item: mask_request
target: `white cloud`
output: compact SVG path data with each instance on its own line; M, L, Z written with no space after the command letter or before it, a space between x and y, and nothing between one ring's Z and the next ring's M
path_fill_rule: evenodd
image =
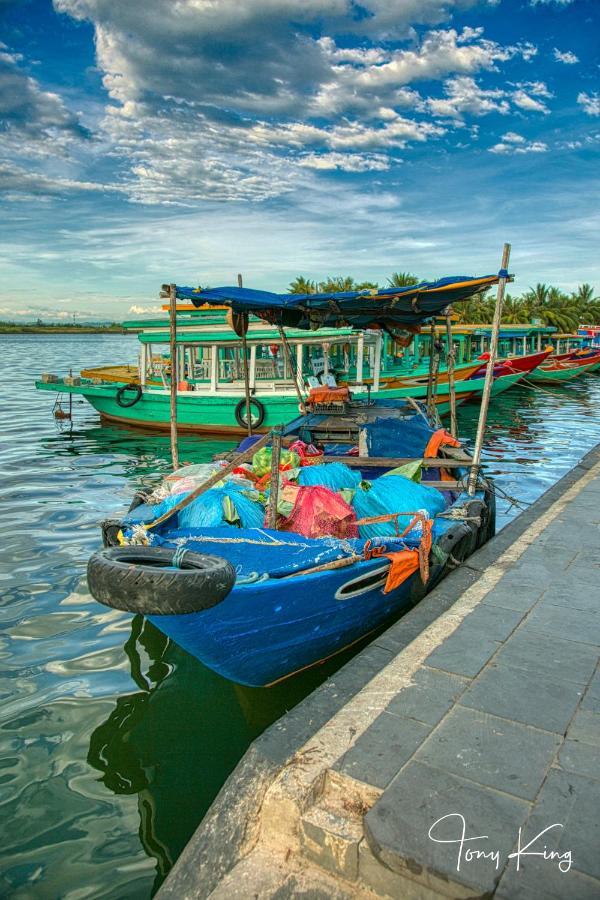
M119 191L135 203L193 206L203 201L263 201L315 183L320 173L385 171L410 144L439 139L451 129L467 125L466 118L513 111L548 112L543 93L536 92L535 85L477 84L478 73L499 73L506 62L531 60L538 51L530 42L503 45L486 37L482 28L447 26L454 12L472 8L479 0L355 0L185 0L175 5L156 0L119 3L109 0L53 0L56 11L91 22L95 30L97 64L110 99L102 117L98 117L96 140L71 166L47 165L45 173L5 173L5 181L13 182L10 196L59 196L69 191ZM56 132L62 114L65 142L85 133L62 99L29 80L53 111ZM118 184L104 186L84 177L85 166L103 152L119 173ZM443 96L422 96L422 83L444 81ZM38 154L53 153L61 141L40 140Z
M554 4L560 7L566 7L570 5L575 1L573 0L530 0L530 5L534 7L538 5L550 5Z
M0 118L3 122L2 142L6 148L18 150L19 154L28 155L32 152L57 155L64 152L69 142L85 139L90 136L75 114L68 110L62 98L54 92L44 90L36 79L28 75L24 67L24 58L19 54L10 52L5 44L0 43Z
M570 50L562 52L558 48L554 48L553 54L556 61L569 65L575 64L579 62L579 58Z
M492 153L509 155L516 154L542 153L547 151L548 147L546 143L539 141L528 141L520 135L513 132L509 132L502 136L502 141L487 149Z
M87 192L120 191L119 186L91 182L59 177L53 177L26 169L13 164L0 162L0 192L9 200L17 200L26 198L63 197L76 192Z
M534 97L522 90L517 90L512 96L512 102L521 109L526 111L541 112L547 115L550 111L546 105L540 100L535 99Z
M383 171L390 168L390 160L385 154L364 154L331 152L329 153L309 153L299 159L298 165L305 167L320 170L339 170L349 172Z
M447 80L444 84L445 98L430 98L425 101L426 108L435 116L455 118L461 120L465 112L479 117L494 111L506 115L510 110L510 105L506 97L506 92L502 89L482 89L472 77L461 76Z
M596 92L589 94L585 92L579 92L577 99L577 103L582 106L585 113L591 116L595 116L600 115L600 94Z
M436 116L454 118L462 122L465 113L480 117L494 111L506 116L511 110L511 104L522 110L549 113L548 108L542 101L534 98L552 96L544 82L529 82L513 85L517 90L503 88L483 89L473 77L459 76L445 81L444 86L445 98L427 98L422 105Z
M135 315L156 314L161 314L163 311L161 306L153 305L155 306L145 306L137 304L132 304L129 308L128 312Z

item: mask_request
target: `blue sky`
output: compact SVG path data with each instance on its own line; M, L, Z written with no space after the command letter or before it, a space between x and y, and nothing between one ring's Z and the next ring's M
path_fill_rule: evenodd
M515 293L540 280L571 289L584 280L600 288L599 230L600 66L600 3L591 0L218 0L0 0L0 191L2 195L0 278L0 318L128 318L157 310L161 282L231 284L242 271L246 285L282 291L297 273L316 278L339 274L383 281L394 270L411 270L423 277L496 271L504 239L513 243L511 266L517 276Z

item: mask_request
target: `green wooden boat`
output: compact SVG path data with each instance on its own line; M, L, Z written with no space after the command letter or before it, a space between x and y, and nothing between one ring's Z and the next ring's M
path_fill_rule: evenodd
M585 360L577 361L558 361L550 359L536 369L528 376L528 380L538 383L563 383L571 381L579 377L586 372L591 372L598 368L599 363L595 357L589 362Z
M397 352L408 353L409 348L400 348L381 330L356 331L350 328L292 329L287 338L296 370L291 372L278 330L259 319L251 316L247 338L253 430L266 430L298 416L298 387L304 396L316 379L331 375L337 383L349 385L354 398L380 400L426 399L428 379L424 353L431 346L428 334L417 335L410 355L398 357ZM242 346L239 337L232 331L224 309L178 309L176 368L178 385L177 422L180 431L236 437L247 433ZM130 330L137 329L140 352L138 365L115 365L83 370L78 378L43 375L35 387L61 395L74 394L83 396L104 420L138 428L165 431L170 428L170 392L169 319L165 317L123 324ZM472 377L481 364L470 359L470 350L463 335L460 339L460 361L455 372L456 405L480 395L485 379ZM442 368L435 400L438 412L442 416L449 412L449 384ZM521 379L520 373L495 379L491 392L496 395Z

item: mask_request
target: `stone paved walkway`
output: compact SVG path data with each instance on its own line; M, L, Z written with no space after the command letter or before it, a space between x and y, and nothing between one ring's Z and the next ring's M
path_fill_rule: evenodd
M404 898L393 872L421 885L428 892L458 897L492 895L503 900L598 900L600 896L600 639L600 480L597 476L556 518L448 638L433 651L416 673L411 687L403 688L335 766L340 773L384 791L364 819L366 846L361 848L371 864L380 863L380 889ZM517 850L520 827L522 851L541 854L508 857Z

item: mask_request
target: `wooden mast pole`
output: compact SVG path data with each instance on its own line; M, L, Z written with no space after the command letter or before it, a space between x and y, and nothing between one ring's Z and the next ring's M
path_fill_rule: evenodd
M285 332L282 325L278 325L278 329L281 339L288 366L294 382L299 403L299 410L303 416L306 412L306 406L300 389L299 380L299 374L295 367L290 348Z
M491 338L485 378L472 463L468 479L468 492L472 497L476 491L477 484L491 392L495 362L497 357L498 341L505 290L508 279L508 268L511 248L511 244L505 243L504 246L493 321Z
M173 470L179 469L178 457L177 411L178 362L177 345L177 326L176 322L177 310L177 294L176 285L172 283L169 287L170 308L170 351L171 369L170 382L170 433L171 453Z
M277 510L279 487L279 471L281 450L282 436L281 427L278 429L274 429L272 433L271 481L267 514L267 527L275 530L277 521Z
M247 347L247 340L246 335L248 324L248 318L247 314L243 314L240 324L240 328L242 345L243 365L245 394L247 427L248 436L252 435L250 392L249 365ZM243 280L242 276L239 272L237 276L238 287L243 288Z
M430 326L429 367L429 371L427 387L426 404L427 412L430 416L433 403L433 361L434 353L435 331L435 319L432 318Z
M446 309L447 359L447 366L449 390L450 408L450 432L453 437L457 437L456 397L454 373L454 366L455 358L451 319L452 311L450 307Z

